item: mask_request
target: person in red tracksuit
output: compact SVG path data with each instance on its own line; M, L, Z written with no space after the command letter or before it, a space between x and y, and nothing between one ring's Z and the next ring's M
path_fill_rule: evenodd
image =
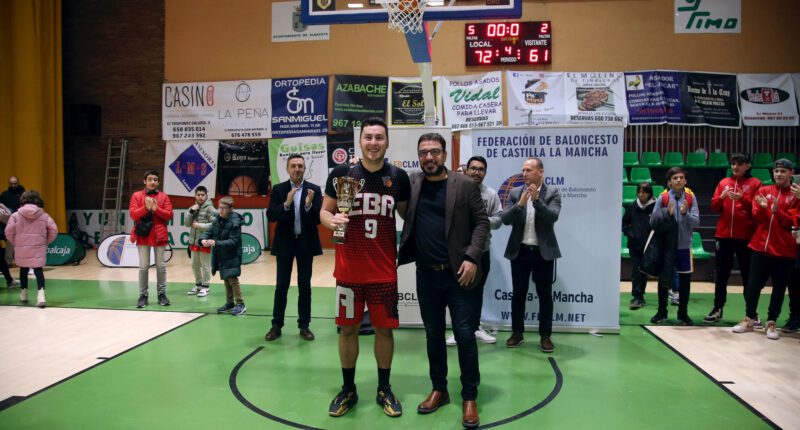
M758 179L751 176L749 156L739 153L731 155L730 162L732 175L721 180L718 184L711 200L711 209L720 215L717 225L715 236L716 242L715 265L715 292L713 308L704 319L705 322L716 322L722 319L727 296L727 286L733 265L733 259L735 253L739 265L743 286L747 285L749 277L749 269L751 252L748 247L748 243L755 230L755 224L752 217L752 201L757 191L762 185Z
M135 223L130 235L131 242L136 243L139 256L139 297L136 307L142 308L148 305L148 274L150 263L150 249L154 250L157 279L158 304L166 307L171 304L166 295L166 264L164 256L165 248L168 243L168 232L166 223L173 217L173 207L167 194L158 190L159 180L159 172L152 170L145 173L144 178L144 189L134 193L131 198L128 212Z
M733 329L733 333L741 333L753 330L756 317L756 312L761 292L768 278L772 279L772 292L765 331L768 339L777 340L779 336L776 325L783 303L785 293L797 251L797 244L791 230L794 225L793 215L800 206L800 200L791 191L791 178L794 173L794 164L786 159L780 159L775 162L773 173L775 184L760 188L753 199L752 212L757 229L749 243L752 254L749 280L745 290L746 315Z

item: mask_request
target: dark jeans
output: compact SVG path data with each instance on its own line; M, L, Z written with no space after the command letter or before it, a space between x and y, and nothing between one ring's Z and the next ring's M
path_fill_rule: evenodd
M714 307L719 308L724 307L727 297L727 287L733 265L734 253L737 258L744 286L748 285L751 254L748 244L748 240L732 239L720 239L716 239L715 268L715 288Z
M312 274L312 266L313 256L306 256L298 255L295 257L290 257L276 256L277 268L277 279L276 288L274 296L272 326L283 327L288 291L290 284L292 270L293 260L297 259L298 277L298 288L299 292L298 301L298 328L308 328L310 323L311 311L311 286L310 282Z
M521 245L517 258L511 261L511 268L513 295L512 300L512 332L524 332L525 307L529 286L529 280L533 279L539 301L539 333L542 338L550 337L552 333L553 303L552 292L552 285L554 269L554 261L544 260L538 248Z
M688 317L688 305L691 288L691 273L681 273L673 272L673 276L677 275L678 279L677 285L677 289L679 293L678 317ZM669 293L670 289L675 290L675 288L665 282L663 276L659 279L658 290L658 313L660 314L667 315L668 311ZM670 280L670 284L674 284L674 281Z
M44 277L43 268L39 267L40 268L33 268L37 283L37 289L45 289L45 281ZM30 268L20 267L20 274L19 278L20 282L20 288L24 289L28 288L28 275Z
M475 314L475 319L474 323L475 331L480 325L480 321L482 310L485 283L486 283L491 266L490 252L487 250L483 255L481 261L482 274L475 288L478 290L478 301L477 310Z
M462 387L461 395L463 400L476 400L480 378L477 344L474 334L476 328L474 315L480 312L480 293L478 288L465 289L460 286L450 269L436 271L426 268L417 267L416 274L418 296L421 315L425 327L430 379L434 390L447 392L447 348L445 342L446 318L446 309L449 308L453 331L457 345Z
M643 299L643 298L648 280L648 276L640 270L643 256L643 251L629 249L632 271L631 275L632 289L632 295L634 298Z
M5 259L5 254L6 252L5 247L0 247L0 271L3 275L7 283L10 284L13 282L13 277L11 276L8 264Z
M754 252L751 259L750 274L750 278L745 290L746 306L746 316L755 320L757 313L757 308L761 291L766 283L767 279L771 278L772 282L772 293L768 311L767 321L777 321L783 304L784 296L789 279L794 266L794 259L772 257L762 253Z

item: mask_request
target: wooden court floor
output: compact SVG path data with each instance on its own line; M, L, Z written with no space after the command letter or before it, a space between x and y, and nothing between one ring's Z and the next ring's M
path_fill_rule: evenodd
M430 415L418 415L414 408L430 391L423 330L397 329L392 384L406 411L400 418L387 418L373 401L377 376L372 351L372 336L363 336L356 378L361 402L346 416L336 419L327 416L327 406L341 384L335 328L330 314L333 302L331 253L315 260L311 327L318 337L313 343L300 340L295 328L296 290L290 290L284 336L269 344L262 338L270 324L275 264L269 255L246 267L241 281L249 312L240 318L212 313L222 302L221 284L213 284L211 297L199 298L184 295L193 282L186 258L178 251L168 267L170 306L135 310L137 270L100 268L92 254L79 266L48 269L48 309L19 306L18 290L0 289L0 359L4 366L0 377L0 415L0 429L180 428L207 429L225 427L270 429L293 428L358 429L460 428L460 405L453 403ZM654 310L652 303L639 312L627 310L628 294L622 293L619 335L555 334L556 352L548 356L537 351L534 332L524 346L510 351L502 345L508 333L499 333L497 345L479 345L482 382L478 402L483 428L526 429L535 428L708 429L800 428L794 361L800 351L798 337L783 336L778 342L767 340L761 332L733 336L728 329L744 311L739 293L730 294L724 322L709 327L681 328L644 326ZM699 292L693 294L689 313L698 321L711 306L711 294ZM450 390L457 400L460 388L456 350L449 350Z

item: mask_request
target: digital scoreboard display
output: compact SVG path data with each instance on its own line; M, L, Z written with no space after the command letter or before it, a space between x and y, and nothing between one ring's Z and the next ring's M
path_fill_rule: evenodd
M531 22L523 22L469 23L465 24L465 38L466 66L507 65L530 65L551 64L552 60L551 35L551 21Z

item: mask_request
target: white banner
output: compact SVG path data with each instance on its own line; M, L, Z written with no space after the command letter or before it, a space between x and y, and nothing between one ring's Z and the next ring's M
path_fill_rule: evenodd
M568 124L611 124L616 123L625 126L628 122L628 111L626 103L625 83L624 74L620 72L566 72L564 90L565 96L564 101Z
M101 220L101 210L71 210L66 212L68 220L75 214L77 222L77 227L88 234L95 244L99 244L103 238ZM266 246L266 232L265 228L266 218L265 209L244 209L236 208L235 210L243 216L244 222L242 232L250 234L257 238L263 250ZM175 208L172 220L168 223L169 243L173 249L187 248L189 244L189 228L183 225L183 221L188 215L188 208ZM133 224L126 209L120 215L115 233L130 234ZM105 219L102 224L106 224Z
M453 130L503 126L502 76L500 71L477 75L442 77L444 107L446 124Z
M787 74L738 74L737 79L743 124L749 126L798 126L798 112L795 91L791 75Z
M272 33L272 42L289 42L319 40L328 40L330 36L330 25L306 25L301 21L300 1L290 1L288 2L276 2L272 3L271 27Z
M304 157L306 169L304 179L318 185L324 194L328 174L327 159L327 137L323 135L280 139L272 139L268 140L271 180L273 186L288 180L289 178L286 168L287 157L292 154L298 154Z
M162 140L205 140L266 138L271 137L271 79L262 80L186 83L162 83Z
M506 71L506 77L509 125L516 126L551 125L566 124L566 113L564 107L564 72L529 72Z
M107 267L138 267L139 263L139 259L137 245L130 241L130 235L126 234L120 234L106 237L97 248L96 255L101 264ZM150 266L155 265L155 252L151 248L150 255Z
M198 186L203 186L207 188L209 197L215 197L217 177L217 165L219 149L219 141L168 141L166 147L163 188L168 195L193 197Z
M798 109L800 112L800 73L792 73L791 76L795 95L797 104L798 104Z
M741 0L674 0L673 14L674 18L674 33L741 33Z
M570 331L596 329L606 331L617 331L619 327L619 282L620 276L619 227L621 222L622 184L616 177L622 168L623 130L622 126L593 126L589 127L568 127L481 129L472 130L473 154L485 156L489 164L484 184L497 190L504 207L509 191L523 183L520 171L525 158L536 156L543 160L546 184L559 187L562 200L561 212L555 230L562 256L556 263L556 281L553 286L554 312L554 330ZM510 327L512 287L509 260L503 257L511 230L510 225L491 232L491 268L485 289L482 319L484 326ZM535 287L532 282L527 299L525 325L537 326L538 304Z
M389 77L389 94L387 98L387 124L391 127L406 127L411 126L418 127L425 126L423 91L420 78ZM436 117L436 125L443 124L442 117L441 82L439 77L433 77L434 97Z

